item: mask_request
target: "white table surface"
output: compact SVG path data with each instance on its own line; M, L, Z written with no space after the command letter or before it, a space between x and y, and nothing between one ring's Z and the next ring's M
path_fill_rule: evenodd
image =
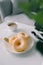
M3 47L3 42L0 40L0 65L41 65L42 63L43 58L41 55L35 48L32 49L31 52L27 53L24 55L17 56L18 55L10 54L10 53L6 52L6 50L4 49L4 47ZM9 30L7 30L6 24L9 19L9 21L18 21L18 22L22 22L30 25L34 25L33 21L28 18L25 14L16 15L16 16L9 16L9 17L7 17L5 19L6 22L3 22L2 24L0 24L0 38L4 36L7 36L8 34L10 34L10 31ZM8 33L6 32L9 31ZM11 34L12 34L12 33ZM28 61L27 61L28 60Z

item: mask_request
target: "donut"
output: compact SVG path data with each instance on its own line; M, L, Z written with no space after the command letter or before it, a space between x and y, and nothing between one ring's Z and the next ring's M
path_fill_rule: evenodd
M13 46L12 46L14 50L15 48L15 51L20 52L25 51L27 47L27 42L25 38L21 37L22 38L18 38L13 41Z
M10 46L12 49L13 52L14 50L18 52L21 52L26 50L28 46L28 43L30 40L31 39L30 36L29 36L24 32L20 32L22 33L19 33L16 35L10 38L9 37L9 42Z

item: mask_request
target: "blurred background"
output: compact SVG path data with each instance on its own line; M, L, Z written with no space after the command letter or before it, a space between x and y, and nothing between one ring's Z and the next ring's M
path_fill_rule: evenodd
M1 18L3 19L6 15L9 15L9 12L8 11L10 11L11 12L11 7L12 7L13 14L18 14L18 13L24 12L29 17L32 19L34 19L36 22L35 25L38 30L43 31L43 0L0 0L0 6L1 6L1 2L3 4L2 2L4 2L5 1L4 6L2 5L2 8L0 7L1 8L0 10L1 10L1 13L3 10L1 10L1 9L4 9L4 14L1 14ZM10 7L7 5L6 1L11 1L12 4L14 5ZM5 7L7 5L7 7ZM5 11L7 9L7 11ZM6 3L6 4L5 3ZM9 9L10 8L10 9ZM9 9L9 10L8 9ZM6 14L5 13L6 13ZM3 16L4 15L4 16Z

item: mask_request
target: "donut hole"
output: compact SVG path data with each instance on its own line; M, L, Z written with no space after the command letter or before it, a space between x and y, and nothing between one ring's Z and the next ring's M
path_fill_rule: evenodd
M22 43L18 42L17 45L18 46Z
M22 45L21 44L19 40L16 42L17 47L18 46Z

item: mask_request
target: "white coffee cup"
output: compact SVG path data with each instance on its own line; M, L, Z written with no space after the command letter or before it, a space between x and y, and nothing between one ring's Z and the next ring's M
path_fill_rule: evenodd
M17 29L17 24L12 22L8 23L9 30L10 28L13 32L14 31Z

